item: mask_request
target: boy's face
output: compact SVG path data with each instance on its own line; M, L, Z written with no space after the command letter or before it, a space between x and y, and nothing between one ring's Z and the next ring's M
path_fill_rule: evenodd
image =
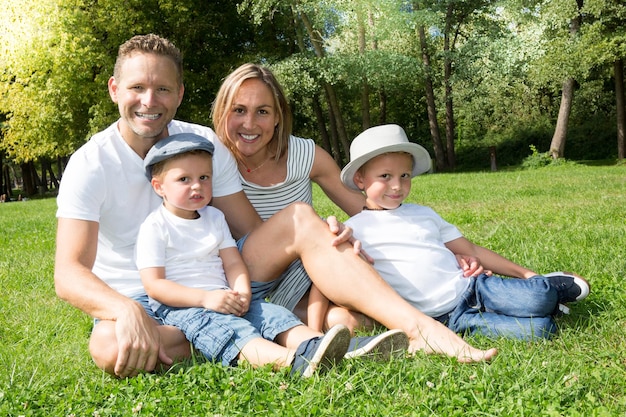
M118 78L112 77L109 81L109 92L112 100L117 104L121 117L119 128L124 139L132 146L144 143L149 147L157 140L167 136L167 125L174 117L178 108L182 101L184 89L178 82L178 70L175 64L170 58L150 53L142 53L138 52L125 59L120 67Z
M354 179L355 184L366 193L366 204L369 209L394 209L400 206L410 192L411 186L413 160L411 155L403 152L395 152L380 155L370 160L355 174Z
M212 159L208 153L202 152L195 154L188 154L165 161L163 171L158 175L152 178L152 185L155 191L163 198L165 207L174 214L182 218L192 219L197 217L196 211L209 204L212 197Z

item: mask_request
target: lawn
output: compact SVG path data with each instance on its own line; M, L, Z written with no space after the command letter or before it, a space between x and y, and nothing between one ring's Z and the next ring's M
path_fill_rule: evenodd
M92 364L87 348L92 319L55 297L53 282L55 203L54 198L0 204L0 416L245 416L256 415L301 416L312 415L345 416L626 416L626 291L623 284L626 277L626 166L567 165L533 170L431 175L414 178L410 201L431 206L473 240L541 273L567 269L588 277L593 291L586 301L571 305L571 314L557 320L561 332L551 341L524 342L470 338L472 343L483 348L496 346L501 352L490 364L459 364L451 358L419 354L383 364L362 360L345 361L331 372L305 380L291 378L286 371L273 372L269 369L226 368L195 359L159 374L147 374L123 381L104 374ZM336 213L336 209L316 189L317 207L322 216Z

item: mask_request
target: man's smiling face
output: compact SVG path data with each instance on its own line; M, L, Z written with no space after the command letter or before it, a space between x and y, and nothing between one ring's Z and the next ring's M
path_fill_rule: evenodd
M121 117L119 128L124 139L132 146L142 139L148 139L157 140L167 136L166 126L174 117L183 97L184 87L179 84L179 76L176 65L170 58L150 53L136 53L125 59L120 68L118 77L112 77L109 81L109 92L112 99L118 106Z

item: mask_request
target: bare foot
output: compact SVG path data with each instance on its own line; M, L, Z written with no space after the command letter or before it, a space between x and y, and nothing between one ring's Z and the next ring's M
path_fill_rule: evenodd
M410 338L409 352L414 353L421 350L428 354L446 354L447 356L454 357L461 363L470 363L475 362L488 361L497 355L498 351L494 348L483 350L473 347L460 337L438 321L435 325L426 330L417 331L415 337Z

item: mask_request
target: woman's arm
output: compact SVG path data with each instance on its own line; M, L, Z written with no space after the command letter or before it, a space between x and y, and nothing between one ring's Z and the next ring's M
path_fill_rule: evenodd
M310 175L310 179L319 185L327 196L346 213L351 216L361 212L365 202L365 198L363 194L348 188L340 181L340 170L332 157L324 150L320 147L316 145L313 165Z
M236 193L220 197L213 197L211 205L217 208L223 212L232 234L235 239L239 239L249 233L255 228L263 222L243 191L240 191Z

